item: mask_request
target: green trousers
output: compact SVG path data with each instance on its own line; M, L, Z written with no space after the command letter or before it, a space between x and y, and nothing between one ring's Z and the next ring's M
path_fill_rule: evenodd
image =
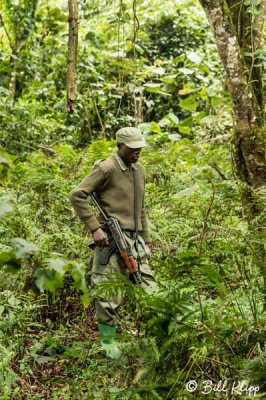
M95 293L102 282L111 282L120 278L115 274L121 274L129 278L129 273L120 256L115 253L112 254L107 265L101 265L99 260L101 249L96 246L94 253L93 263L91 275L91 280L92 292ZM142 278L141 286L149 293L153 293L157 291L157 285L155 281L153 272L148 264L149 251L142 238L139 234L137 240L134 240L134 236L133 232L124 231L127 241L131 248L134 257L139 259L139 267ZM96 313L96 319L99 324L115 325L118 321L117 312L123 301L123 294L116 287L113 291L108 289L108 295L96 295L95 303Z

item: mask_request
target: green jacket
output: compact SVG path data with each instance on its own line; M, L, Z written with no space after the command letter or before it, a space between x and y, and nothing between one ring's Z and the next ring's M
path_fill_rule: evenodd
M104 160L97 161L90 175L85 178L70 194L70 201L76 213L85 224L90 232L93 232L102 225L92 210L87 199L90 193L96 192L101 205L103 209L109 217L117 218L122 229L132 231L136 231L134 213L134 184L133 175L135 179L137 206L136 210L138 230L146 243L150 242L149 234L144 202L145 180L145 175L143 167L138 163L133 164L129 169L117 154L116 153Z

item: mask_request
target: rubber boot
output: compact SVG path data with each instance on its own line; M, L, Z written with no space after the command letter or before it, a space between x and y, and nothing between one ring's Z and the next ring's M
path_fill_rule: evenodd
M101 345L102 349L106 356L112 359L118 359L121 355L121 351L120 351L116 341L115 342L116 332L116 327L113 325L99 324L100 340Z

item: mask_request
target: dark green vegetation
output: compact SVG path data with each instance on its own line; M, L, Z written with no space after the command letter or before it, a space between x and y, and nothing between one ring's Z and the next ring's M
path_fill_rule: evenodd
M131 2L80 2L78 81L79 92L74 114L66 115L67 10L61 2L1 1L0 54L0 121L1 127L0 146L0 231L1 235L0 256L0 400L76 399L226 399L226 393L188 393L185 382L196 379L201 389L205 380L228 382L227 387L245 379L247 385L260 386L261 399L266 391L265 314L263 310L264 284L256 251L258 243L263 243L262 233L252 230L243 217L240 192L241 184L236 180L231 155L230 136L232 132L231 108L215 46L204 15L196 1L184 1L177 5L170 1L139 2L134 22ZM113 138L115 129L135 122L146 132L150 146L143 151L142 162L147 172L147 207L153 241L153 265L161 290L157 297L150 297L127 282L117 283L117 289L127 292L127 300L121 313L121 339L124 357L118 362L105 360L99 352L88 280L91 252L83 226L73 215L68 200L68 193L90 170L95 160L107 157L115 148ZM107 292L112 288L108 284L100 289ZM242 393L231 398L250 398Z

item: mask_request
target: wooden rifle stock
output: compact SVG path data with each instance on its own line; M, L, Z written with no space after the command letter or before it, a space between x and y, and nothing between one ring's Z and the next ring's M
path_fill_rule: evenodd
M142 281L140 272L139 271L137 263L135 259L131 254L130 256L126 250L124 250L119 253L129 271L133 279L136 284L141 284Z
M120 254L126 265L130 273L133 273L138 272L138 267L136 261L132 255L129 255L127 251L125 250L120 253Z

